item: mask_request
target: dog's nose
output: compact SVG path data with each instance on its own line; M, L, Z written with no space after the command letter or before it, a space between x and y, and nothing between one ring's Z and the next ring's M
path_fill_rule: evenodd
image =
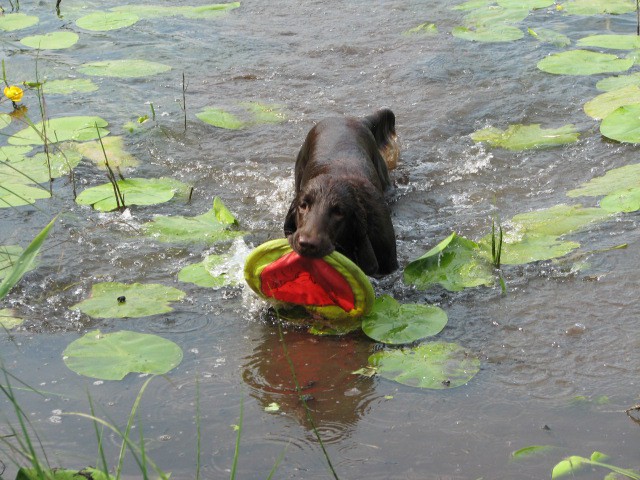
M297 241L299 249L298 253L303 256L318 256L319 250L320 248L318 240L312 237L304 235L299 235Z

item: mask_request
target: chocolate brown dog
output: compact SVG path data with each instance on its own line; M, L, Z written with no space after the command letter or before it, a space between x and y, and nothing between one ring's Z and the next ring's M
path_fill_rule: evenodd
M395 235L384 193L391 185L388 169L394 168L398 153L395 131L395 116L391 110L383 109L363 119L349 117L325 119L311 129L298 155L295 167L295 184L296 196L291 204L284 223L284 231L293 250L302 256L322 257L336 250L350 258L368 275L387 274L398 268Z

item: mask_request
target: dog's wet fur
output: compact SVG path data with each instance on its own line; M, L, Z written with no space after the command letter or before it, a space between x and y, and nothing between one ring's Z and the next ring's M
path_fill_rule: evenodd
M396 166L399 151L395 130L395 116L390 109L382 109L371 115L363 118L346 117L325 119L311 129L298 155L295 167L295 197L286 216L284 230L292 249L302 256L321 258L336 250L350 258L368 275L384 275L398 269L395 235L384 193L392 186L388 171Z

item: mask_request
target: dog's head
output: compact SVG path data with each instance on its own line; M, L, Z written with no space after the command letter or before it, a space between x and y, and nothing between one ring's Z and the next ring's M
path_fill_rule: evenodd
M284 229L293 250L303 256L320 258L329 254L337 249L347 254L359 237L366 234L366 225L367 213L358 194L358 187L352 179L348 179L326 175L318 175L303 186L292 203L285 221Z

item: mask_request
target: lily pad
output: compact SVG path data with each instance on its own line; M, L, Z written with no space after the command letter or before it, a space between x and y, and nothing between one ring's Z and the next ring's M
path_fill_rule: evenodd
M589 75L612 72L622 72L628 70L633 65L634 61L631 57L623 59L611 54L607 54L583 50L571 50L550 55L541 60L537 65L538 69L551 74L570 75Z
M545 453L557 448L549 445L533 445L526 447L522 448L511 453L511 459L518 460L526 458L529 458Z
M81 156L90 160L98 167L106 170L105 159L105 151L110 167L114 169L119 168L122 170L136 166L140 163L136 158L125 150L123 137L119 136L110 136L102 139L102 143L98 140L82 143L75 144L74 148Z
M229 11L239 7L241 2L229 2L231 3L212 4L197 6L176 6L148 5L125 5L112 8L111 11L118 12L126 12L134 14L146 19L162 17L182 16L186 18L197 19L206 19L219 17Z
M637 104L621 106L604 118L600 126L600 131L603 136L621 142L636 143L640 143L640 103L635 103ZM629 88L639 88L637 87L626 87Z
M445 288L451 291L459 291L465 288L474 287L482 285L488 286L494 283L492 267L484 251L474 242L453 233L448 237L422 256L408 264L404 272L404 282L414 285L419 289L425 289L437 283L441 284Z
M452 10L457 10L464 11L473 10L484 7L488 6L495 3L495 0L469 0L465 2L454 6L453 5Z
M125 331L103 334L98 329L89 332L69 345L63 352L63 359L68 368L81 375L104 380L120 380L130 373L136 373L162 375L167 373L181 363L183 356L181 348L175 343L156 335Z
M138 205L153 205L166 202L172 199L176 193L182 193L186 192L188 188L186 184L170 178L149 179L139 178L129 178L131 179L118 180L117 183L119 189L124 198L125 206ZM118 208L118 204L114 193L113 184L107 183L98 186L89 188L80 193L76 199L76 202L81 205L90 205L97 210L102 211L111 211Z
M241 236L244 232L233 229L237 224L235 217L228 210L220 198L215 196L212 209L205 213L194 217L174 216L157 216L150 222L143 225L144 232L162 242L173 243L198 243L211 244Z
M500 24L492 25L473 27L467 27L463 26L455 27L452 31L453 36L465 40L486 43L491 43L510 42L520 39L524 36L524 32L515 26Z
M34 468L28 468L22 467L18 472L15 480L39 480L44 477L50 480L77 480L81 479L92 480L115 480L115 476L107 475L102 471L98 469L90 467L80 470L71 470L56 468L50 470L46 469L42 469L38 470Z
M79 37L77 33L66 31L61 31L57 32L53 32L42 35L27 36L19 41L26 46L43 50L53 50L69 48L77 43Z
M579 15L617 14L621 14L633 12L636 8L635 1L631 0L572 0L561 4L563 11L568 14Z
M45 132L49 143L53 143L71 140L80 142L91 140L98 138L98 128L100 131L100 136L104 137L108 135L110 131L106 130L107 122L101 118L96 116L71 116L51 119L44 123L45 129L43 129L43 123L39 122L32 127L30 126L9 137L8 142L12 145L43 145L44 143L42 136Z
M175 288L157 284L142 284L138 283L128 284L113 282L105 282L92 285L91 297L74 305L70 309L77 309L94 318L132 318L148 316L173 311L170 302L179 301L185 296L184 292Z
M8 14L0 15L0 30L7 31L13 31L22 29L27 28L36 24L39 22L39 18L35 16L32 16L21 13L12 13Z
M286 120L286 116L281 105L273 104L266 104L254 101L249 102L242 102L239 104L249 111L253 116L253 121L256 123L280 123Z
M577 188L568 192L567 196L571 197L588 196L596 196L607 195L614 192L625 190L637 187L640 183L640 163L637 163L610 170L600 177L596 177Z
M48 95L70 95L78 93L89 93L98 90L98 86L90 79L64 79L60 80L55 80L44 82L43 89L44 93Z
M511 221L514 230L520 234L561 236L580 231L593 223L600 222L608 218L609 214L598 208L584 208L580 204L574 205L569 205L561 204L549 208L532 211L514 216Z
M565 47L571 44L571 40L567 36L563 34L550 29L542 28L529 28L528 30L529 34L539 41L545 43L551 44L555 46L560 48Z
M11 116L5 113L0 113L0 129L2 129L10 125L11 123Z
M428 36L435 35L439 32L436 24L430 22L426 22L418 25L403 32L403 35L424 35Z
M66 149L62 149L51 153L47 156L44 152L39 153L31 157L22 157L6 162L0 161L0 184L6 182L23 184L42 183L48 182L50 179L57 178L68 175L80 162L82 158L79 153Z
M130 26L134 24L139 20L138 16L132 13L124 11L120 11L118 12L95 12L82 17L76 20L76 25L83 29L91 31L106 31L115 30Z
M595 119L603 119L620 107L633 104L640 103L640 86L636 85L630 85L623 88L606 92L585 103L584 110L587 115Z
M124 60L115 60L92 62L81 65L78 69L81 73L92 76L114 77L121 78L137 78L155 75L161 73L171 70L171 66L156 62L146 60L134 59L126 59Z
M202 121L213 126L224 129L235 130L244 128L246 124L236 116L224 110L213 107L206 107L203 111L196 113L196 117Z
M35 187L21 183L6 183L0 182L0 208L5 208L21 206L33 204L39 199L50 198L50 194L46 189Z
M601 80L596 83L596 89L603 91L609 91L616 90L633 85L640 86L640 73L635 73L635 74L615 76L605 78Z
M385 295L376 298L371 312L363 318L362 329L367 336L379 342L390 344L404 344L413 342L420 339L435 335L441 331L448 321L446 313L440 308L435 306L416 304L400 304L392 296Z
M622 50L635 50L640 49L640 38L636 35L626 35L605 34L601 35L592 35L578 40L577 45L581 46L595 47Z
M202 262L187 266L180 271L178 275L178 281L193 283L199 286L217 288L228 285L234 286L242 283L244 279L243 274L243 269L246 258L250 252L244 242L240 238L230 249L226 254L218 255L207 255Z
M375 353L369 357L369 364L381 377L406 385L413 387L433 389L447 389L461 386L467 383L476 375L480 368L480 360L458 344L441 342L430 342L411 349L399 349L383 351Z
M553 0L497 0L497 4L503 8L514 9L519 9L535 10L545 8L554 5L555 1Z
M483 7L480 7L472 10L464 16L465 25L475 27L488 27L490 28L503 26L508 23L518 23L524 20L529 14L528 8L505 8L493 5Z
M576 142L579 136L574 126L570 124L556 129L542 129L539 124L534 124L530 125L510 125L505 131L494 127L489 127L475 132L471 134L471 138L477 142L486 142L495 147L501 147L510 150L522 150L534 148L551 147Z
M15 316L16 314L14 310L9 308L0 309L0 330L9 330L18 326L22 324L24 320Z
M503 240L503 244L501 254L501 263L505 265L519 265L562 257L580 247L579 242L561 240L557 236L551 235L536 234L514 235L506 234Z
M600 202L600 207L604 210L617 213L620 212L628 213L640 210L640 185L638 187L617 191L605 196Z

